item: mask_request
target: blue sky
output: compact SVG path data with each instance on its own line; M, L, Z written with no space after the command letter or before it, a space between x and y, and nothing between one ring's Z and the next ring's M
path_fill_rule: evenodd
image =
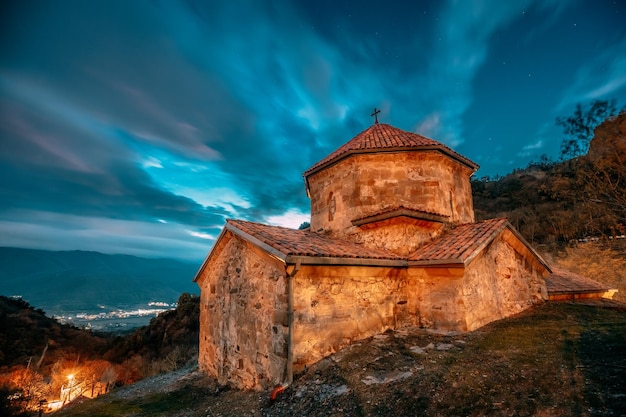
M199 261L207 254L227 217L295 227L308 218L309 208L301 173L374 122L370 116L374 106L382 110L379 121L441 141L481 165L478 176L505 174L545 154L557 159L562 137L553 120L571 114L576 104L598 99L616 99L620 108L626 104L626 1L386 1L125 1L13 0L0 4L0 245L58 250L77 249Z

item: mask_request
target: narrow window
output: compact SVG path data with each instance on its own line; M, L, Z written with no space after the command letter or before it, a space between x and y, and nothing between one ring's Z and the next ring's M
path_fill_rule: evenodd
M336 208L335 203L335 198L332 192L331 192L329 196L328 209L328 213L329 221L333 221L335 212Z

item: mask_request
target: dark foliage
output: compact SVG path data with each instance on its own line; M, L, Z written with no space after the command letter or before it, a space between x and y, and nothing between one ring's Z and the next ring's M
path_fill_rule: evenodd
M45 352L45 356L41 362L42 366L48 364L61 357L80 354L85 359L101 356L108 348L109 338L104 335L80 329L69 325L61 324L55 320L46 316L42 310L36 309L22 299L16 299L0 296L0 368L8 367L16 365L27 365L36 366Z
M565 135L561 145L561 157L563 160L578 157L586 154L595 129L599 125L604 121L614 116L618 113L615 100L594 100L585 107L579 103L571 116L567 117L560 117L556 119L556 124L562 128Z
M199 297L185 293L179 297L177 309L166 312L151 320L150 324L124 336L116 336L105 333L98 333L62 324L46 316L42 310L36 309L23 300L0 296L0 415L19 415L25 410L35 410L39 400L49 397L57 399L62 384L66 383L69 370L76 375L76 380L99 382L107 386L127 384L160 372L174 370L197 356L199 327Z

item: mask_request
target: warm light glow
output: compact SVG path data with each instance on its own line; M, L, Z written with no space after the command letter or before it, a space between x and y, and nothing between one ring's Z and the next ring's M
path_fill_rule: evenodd
M67 377L70 382L72 382L74 378L74 375L73 374L69 374Z

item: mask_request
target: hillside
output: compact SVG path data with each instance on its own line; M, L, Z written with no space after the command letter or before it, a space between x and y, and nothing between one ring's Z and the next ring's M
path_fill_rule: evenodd
M595 129L586 155L558 162L551 161L547 158L532 163L525 169L519 169L501 178L483 178L472 181L472 187L475 213L478 220L496 217L507 217L529 242L536 244L555 245L583 239L620 236L626 234L626 111L617 116L606 120Z
M626 308L595 301L595 304L548 303L514 317L494 323L472 333L436 333L418 329L390 332L354 344L321 361L296 377L293 385L271 402L269 392L258 393L234 390L217 386L215 382L190 368L144 380L135 385L118 389L100 398L74 405L58 413L58 417L71 417L88 415L109 416L224 416L401 416L418 415L441 416L527 416L571 416L626 415L626 394L623 383L626 375Z
M76 251L49 251L0 247L0 294L8 296L20 295L31 304L51 314L57 315L67 311L96 311L102 307L115 308L125 308L129 306L146 305L151 301L174 303L183 292L198 293L197 285L191 282L200 264L187 263L171 259L151 259L125 255L108 255L96 252Z
M114 335L110 333L97 333L63 324L46 316L42 310L36 309L21 299L12 299L0 296L0 415L11 415L10 410L17 411L24 408L34 409L42 397L51 401L62 397L62 387L67 386L69 374L77 386L99 393L107 392L111 387L131 384L152 375L177 369L197 358L199 324L199 297L184 293L178 299L178 307L153 318L148 326L142 327L127 335ZM9 393L13 399L7 403Z
M22 300L9 299L0 295L0 370L9 368L16 365L24 365L32 362L34 367L43 356L41 363L39 367L43 368L55 362L61 349L67 354L76 352L80 352L86 358L103 354L107 348L109 338L105 336L91 333L68 325L64 325L46 316L43 311L34 308Z

